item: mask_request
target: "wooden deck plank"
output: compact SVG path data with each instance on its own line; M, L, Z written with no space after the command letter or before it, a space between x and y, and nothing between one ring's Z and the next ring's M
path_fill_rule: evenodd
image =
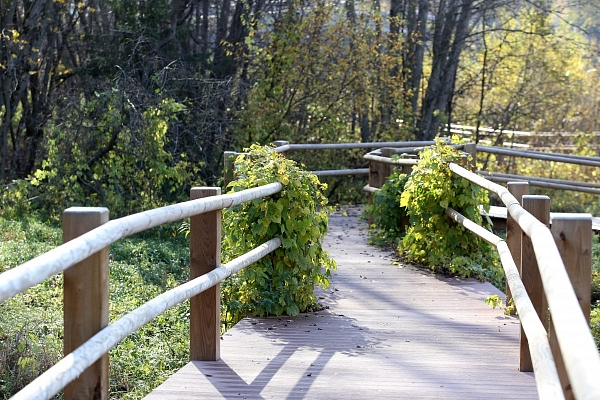
M437 276L407 265L394 265L393 255L366 245L366 231L358 229L357 218L359 210L352 208L346 217L339 215L332 217L325 245L339 265L332 277L332 286L319 294L321 303L329 309L294 317L245 319L224 335L221 345L221 360L216 362L191 362L149 395L147 399L189 399L216 398L265 399L269 398L310 399L340 398L349 399L385 398L428 399L483 399L496 398L527 399L538 398L533 374L518 372L518 320L483 304L484 296L501 293L490 284Z

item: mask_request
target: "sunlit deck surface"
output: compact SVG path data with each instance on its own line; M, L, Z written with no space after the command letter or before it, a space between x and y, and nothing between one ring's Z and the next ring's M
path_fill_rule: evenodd
M368 245L366 232L357 221L360 208L347 208L347 217L338 212L332 216L325 247L339 264L330 288L319 294L321 303L327 309L294 317L245 319L224 335L221 345L221 360L216 362L191 362L149 395L147 399L268 399L333 399L337 398L360 399L386 398L405 399L527 399L538 398L533 374L518 372L518 320L484 304L484 296L501 293L490 284L431 275L428 271L401 264L395 266L392 254Z

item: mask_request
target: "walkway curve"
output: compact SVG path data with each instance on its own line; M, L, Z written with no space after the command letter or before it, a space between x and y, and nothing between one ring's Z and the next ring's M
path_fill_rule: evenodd
M393 254L368 245L364 224L358 223L361 207L347 207L347 216L337 211L330 219L330 227L324 245L338 264L338 270L333 272L331 288L318 294L324 310L292 317L244 319L225 335L221 343L221 360L217 362L191 362L149 395L147 399L202 399L206 398L247 399L362 399L383 398L406 399L535 399L537 395L533 374L518 372L518 320L483 304L484 296L501 293L489 283L436 276L426 271L394 262Z

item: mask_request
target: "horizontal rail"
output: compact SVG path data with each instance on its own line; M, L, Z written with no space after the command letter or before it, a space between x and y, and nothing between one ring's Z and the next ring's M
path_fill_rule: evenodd
M567 163L588 166L600 167L600 159L596 160L581 156L573 156L566 154L534 152L536 151L517 150L494 147L477 145L477 151L485 152L487 153L534 159Z
M522 282L515 262L505 241L451 208L446 208L446 214L456 222L496 247L504 270L523 329L527 336L534 369L539 398L544 399L564 399L564 395L550 346L546 330L541 322Z
M417 165L419 161L420 160L412 159L397 159L395 160L388 157L384 157L375 155L368 154L362 157L364 158L364 159L372 161L380 162L385 164L400 165Z
M569 378L576 398L581 399L595 399L600 398L600 357L587 323L569 279L565 267L550 230L520 206L516 198L505 188L473 173L451 162L450 169L456 174L484 188L497 194L506 206L509 213L531 240L535 254L548 304L552 314L552 319L559 344Z
M337 176L354 175L358 175L369 174L369 168L360 168L358 169L353 169L331 170L311 171L314 175L319 176Z
M378 188L368 185L366 185L363 187L363 191L370 193L375 193L381 190L382 189Z
M544 178L529 176L525 176L514 174L510 174L494 172L484 171L476 171L476 173L480 174L487 177L489 180L489 177L494 177L509 178L515 181L536 181L550 183L561 184L573 186L577 187L600 188L600 183L587 182L581 181L576 181L560 179L550 178Z
M245 190L235 193L216 196L189 201L146 211L110 221L89 232L0 275L0 303L56 274L65 270L120 239L134 234L166 223L178 221L188 217L241 204L248 201L273 194L282 190L282 183L272 183L259 187Z
M68 355L11 398L15 400L50 398L75 379L87 368L126 337L170 308L194 296L219 283L228 277L253 263L281 246L280 238L274 238L251 251L219 267L208 273L168 291L154 298L103 329L84 344Z
M499 176L489 175L487 179L494 182L505 183L517 181L528 182L532 186L547 188L552 189L559 189L578 192L594 194L600 194L600 189L596 189L588 187L584 187L573 185L554 183L542 181L538 179L528 179L503 177Z
M411 141L409 142L375 142L353 143L325 143L303 144L289 144L275 148L275 151L279 152L283 152L291 150L315 150L338 149L347 149L370 148L409 146L421 146L434 145L436 141Z

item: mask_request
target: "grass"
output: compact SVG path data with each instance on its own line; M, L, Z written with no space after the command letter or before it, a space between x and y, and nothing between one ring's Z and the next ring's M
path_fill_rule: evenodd
M33 379L62 358L62 276L57 275L0 305L0 398L9 398ZM186 281L189 276L189 246L186 238L174 235L175 230L167 228L121 240L110 247L110 319L113 321L161 293ZM110 398L129 399L141 398L183 366L189 358L189 303L186 302L169 310L125 339L109 353L110 361ZM46 225L31 217L15 221L0 217L0 267L2 271L16 266L60 244L62 235L59 227Z

